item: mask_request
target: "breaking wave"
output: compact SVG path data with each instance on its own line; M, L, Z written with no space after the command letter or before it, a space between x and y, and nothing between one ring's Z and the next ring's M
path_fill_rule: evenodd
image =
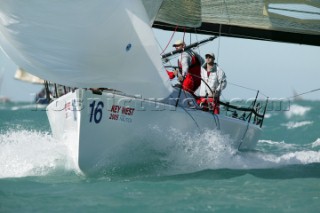
M44 176L57 171L73 171L75 168L71 160L70 160L66 146L56 141L47 133L34 131L20 130L12 130L0 135L0 178L35 176Z
M315 148L316 147L320 147L320 138L319 138L314 142L312 143L312 147Z
M294 116L304 116L307 112L311 110L311 107L307 107L294 104L292 106L291 104L290 110L285 112L286 117L289 118L293 117Z
M292 165L302 165L314 163L320 163L320 152L313 147L320 146L319 140L316 141L307 145L302 145L290 144L283 142L276 142L269 140L259 140L256 151L239 151L232 146L233 142L231 138L216 131L207 131L202 134L197 136L183 135L176 132L174 134L177 138L177 143L173 146L172 146L168 155L168 165L167 172L176 174L193 172L210 169L210 170L221 169L258 169L275 168Z
M287 127L287 129L292 129L305 126L308 125L314 124L313 123L312 121L308 121L294 122L291 121L285 124L280 124L283 126Z

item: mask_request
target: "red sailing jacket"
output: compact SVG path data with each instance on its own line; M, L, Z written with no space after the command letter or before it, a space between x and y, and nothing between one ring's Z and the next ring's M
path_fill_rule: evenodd
M193 93L197 90L201 83L201 64L195 53L192 51L187 51L189 52L185 52L191 56L191 63L189 66L189 68L184 80L182 86L183 89ZM178 65L180 69L182 69L182 65L180 61L178 61Z

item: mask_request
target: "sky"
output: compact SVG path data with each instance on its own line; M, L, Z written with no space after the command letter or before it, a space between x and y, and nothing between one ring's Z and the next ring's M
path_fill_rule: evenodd
M320 88L320 47L304 45L274 42L259 41L255 40L220 37L213 41L201 46L196 51L202 56L209 52L213 52L216 56L216 61L225 72L227 76L228 84L222 95L222 100L228 100L240 98L254 98L258 89L263 97L267 96L272 99L286 99L292 97L295 91L299 94ZM9 98L13 101L33 101L35 94L43 87L39 85L34 85L16 80L13 77L17 67L4 53L0 51L0 96L5 96ZM172 46L175 40L185 38L186 43L190 44L190 34L175 33L171 41L172 32L160 30L154 30L156 38L159 44L159 48L164 48L169 44L165 52L174 50ZM320 100L320 90L301 96L303 99ZM210 37L201 35L191 35L191 43ZM176 59L174 59L171 65L176 65ZM1 82L1 72L3 76Z

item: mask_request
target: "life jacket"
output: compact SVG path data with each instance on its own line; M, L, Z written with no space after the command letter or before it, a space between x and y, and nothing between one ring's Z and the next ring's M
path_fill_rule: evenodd
M201 107L203 111L211 111L211 109L214 114L220 114L220 110L219 97L211 98L201 97L196 100L197 104Z
M197 90L201 83L201 64L198 58L194 52L192 51L186 51L187 55L188 53L190 57L191 55L191 63L189 66L188 72L185 78L183 85L184 89L188 90L189 92L193 92ZM180 61L178 59L178 65L181 71L182 68L182 65Z

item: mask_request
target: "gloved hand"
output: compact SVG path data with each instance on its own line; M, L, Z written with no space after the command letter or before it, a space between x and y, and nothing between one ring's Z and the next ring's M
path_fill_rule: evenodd
M178 76L178 79L181 83L183 80L183 76L179 75L181 76Z
M215 97L219 97L221 93L219 90L215 90L213 96Z
M179 70L177 69L176 68L173 72L175 76L179 76L178 75Z

